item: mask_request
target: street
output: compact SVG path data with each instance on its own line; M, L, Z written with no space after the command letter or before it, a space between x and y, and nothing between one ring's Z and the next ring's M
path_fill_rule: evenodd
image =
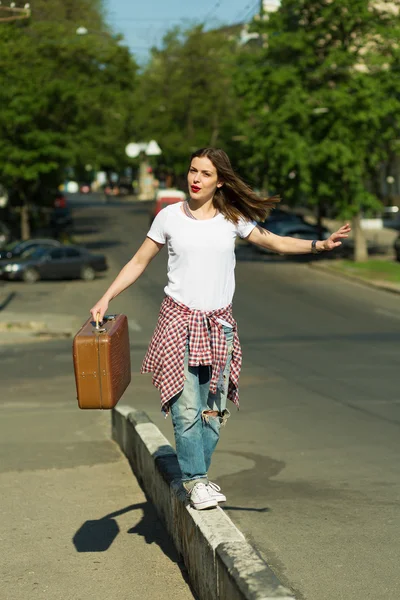
M400 594L398 559L400 552L400 501L399 436L400 419L399 372L400 313L399 296L371 289L308 268L306 261L271 259L243 243L237 247L236 291L234 305L244 357L240 387L242 404L239 412L231 408L231 416L214 457L210 478L219 484L228 498L225 511L285 584L294 590L299 600L398 600ZM97 428L104 428L105 415L94 417L79 411L75 400L70 338L1 347L2 411L5 416L19 410L18 434L10 430L7 418L1 421L1 459L5 472L39 469L38 488L46 469L81 469L85 464L104 471L106 477L113 478L113 468L122 468L113 443L97 443ZM148 205L116 203L75 208L77 236L90 249L106 253L111 267L108 273L92 282L39 282L36 286L7 282L7 291L17 293L7 309L19 312L68 313L84 321L93 305L145 237L149 225ZM161 416L158 392L151 384L151 376L139 375L140 366L156 321L166 279L166 248L134 285L112 303L109 313L125 312L130 322L133 380L121 402L145 411L173 445L172 421ZM56 411L69 411L73 405L76 434L86 440L85 427L95 427L95 436L87 441L89 459L82 456L82 446L62 438L62 429L53 430ZM92 512L86 513L83 493L79 513L81 522L91 518L101 497L91 498ZM48 403L45 411L34 412L44 390ZM30 441L31 413L41 421ZM13 477L7 480L8 490L13 491ZM126 468L126 486L132 476Z

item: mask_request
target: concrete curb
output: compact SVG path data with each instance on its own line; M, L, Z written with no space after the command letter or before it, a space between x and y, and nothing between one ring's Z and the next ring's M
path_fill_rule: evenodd
M317 262L315 263L310 263L308 266L313 269L321 271L330 275L336 276L342 279L359 283L367 287L381 290L396 294L400 294L400 286L388 284L369 281L360 277L353 275L346 274L331 268L327 265Z
M118 444L128 459L133 471L156 510L183 559L189 574L192 585L201 600L292 600L296 597L287 589L282 586L267 564L256 552L221 508L208 511L195 511L188 505L180 483L181 475L175 452L167 440L144 412L122 405L112 410L112 437Z

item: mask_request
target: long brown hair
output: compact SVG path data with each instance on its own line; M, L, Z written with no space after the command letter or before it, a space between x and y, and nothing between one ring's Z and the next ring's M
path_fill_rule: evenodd
M217 188L213 198L213 205L231 222L237 224L241 218L263 222L265 220L276 203L280 202L280 196L273 196L265 198L261 197L248 186L234 171L232 167L228 156L222 149L214 148L202 148L193 153L191 157L191 161L195 158L201 158L205 157L209 159L217 170L218 178L224 182L222 186Z

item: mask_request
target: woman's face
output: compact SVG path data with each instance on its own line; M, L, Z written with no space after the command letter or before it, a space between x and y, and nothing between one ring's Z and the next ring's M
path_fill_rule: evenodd
M195 200L205 201L213 198L216 189L222 185L222 181L219 181L216 168L210 160L206 157L195 157L191 163L188 174L188 184L190 197Z

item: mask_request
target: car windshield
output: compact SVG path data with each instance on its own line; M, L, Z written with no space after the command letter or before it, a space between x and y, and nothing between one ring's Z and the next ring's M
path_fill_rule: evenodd
M22 253L21 258L39 258L44 255L48 252L48 248L41 247L39 246L40 247L35 246L37 247L32 247L26 250Z

